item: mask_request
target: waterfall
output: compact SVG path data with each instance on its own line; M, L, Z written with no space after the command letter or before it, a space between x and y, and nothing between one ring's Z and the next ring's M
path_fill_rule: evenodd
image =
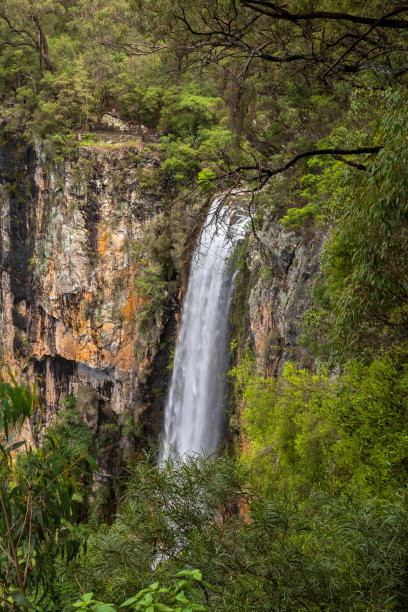
M234 212L226 205L220 208L220 197L212 204L192 258L188 285L178 339L175 351L173 372L165 410L165 424L162 457L167 457L171 448L177 449L181 456L194 453L211 454L216 451L223 434L225 402L225 380L229 359L229 314L235 279L235 275L229 260L233 254L238 242L244 235L245 217Z

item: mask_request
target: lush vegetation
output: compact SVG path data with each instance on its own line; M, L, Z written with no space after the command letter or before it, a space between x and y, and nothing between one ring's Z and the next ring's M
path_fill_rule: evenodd
M24 609L32 608L30 593L44 593L53 588L56 578L55 559L60 558L70 562L85 544L76 523L79 495L82 486L78 466L81 459L87 459L89 464L95 468L95 463L85 449L80 457L64 457L58 448L58 442L49 434L44 447L34 452L24 439L16 439L16 429L20 431L36 406L36 388L17 383L13 375L9 373L10 381L1 381L0 386L0 469L1 473L0 494L1 515L0 526L0 560L1 600L3 609Z
M94 601L111 602L112 609L119 609L124 599L134 602L135 592L151 588L173 589L175 575L186 567L195 568L206 581L196 585L191 601L205 609L222 610L329 610L403 610L407 594L406 542L408 523L405 494L395 495L392 500L369 495L358 498L347 494L334 496L320 492L306 496L293 487L280 492L272 485L257 484L245 463L223 458L217 462L196 457L186 463L173 456L161 470L148 460L132 467L128 490L116 521L90 537L87 555L65 578L73 591L78 590L75 578ZM183 598L179 598L181 610L200 609L187 604ZM153 609L162 609L152 594L151 605ZM61 604L47 610L70 609Z
M272 219L307 242L316 231L325 233L320 276L313 281L313 306L304 316L302 345L314 358L314 371L287 362L280 378L268 377L259 367L244 324L236 326L233 369L234 409L245 451L215 462L197 458L183 464L175 455L158 471L153 458L129 467L129 485L116 519L110 525L76 525L86 483L81 477L94 443L72 404L50 431L41 450L23 452L23 441L13 442L11 429L25 422L35 402L35 394L14 381L1 383L1 451L0 590L6 610L37 605L42 611L57 612L80 608L102 612L120 608L154 610L405 611L407 594L408 346L408 224L407 83L408 63L408 6L399 0L295 0L287 3L264 0L97 0L0 0L0 111L3 140L16 134L31 142L42 138L59 161L74 153L78 144L95 145L94 137L86 133L107 113L160 134L163 162L141 185L164 185L163 214L154 219L146 245L133 246L141 271L137 287L156 310L162 308L164 287L174 272L165 218L181 195L188 210L190 192L246 188L252 236L240 250L238 287L248 280L246 249L258 250L261 272L266 277L273 266L264 236ZM85 533L89 550L77 555ZM66 438L67 424L76 439Z
M387 355L366 365L355 360L348 363L343 376L333 378L322 372L314 375L308 370L297 369L292 363L287 363L282 377L265 379L256 370L254 362L248 358L232 372L243 398L243 430L251 445L246 454L261 481L270 483L277 489L286 490L291 487L308 494L314 491L325 491L331 494L357 491L372 494L388 495L407 484L406 438L408 433L406 418L408 374L405 354L395 356Z

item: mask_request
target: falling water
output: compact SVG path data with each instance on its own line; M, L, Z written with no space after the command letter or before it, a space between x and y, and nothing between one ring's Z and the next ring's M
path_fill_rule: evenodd
M220 202L218 198L212 204L192 259L188 287L184 303L184 309L174 359L173 373L165 410L165 427L162 456L167 457L171 448L177 449L181 456L194 453L211 454L216 451L223 434L225 399L225 376L228 368L229 352L228 342L229 314L235 278L229 259L232 255L238 242L243 236L246 219L225 205L217 215Z

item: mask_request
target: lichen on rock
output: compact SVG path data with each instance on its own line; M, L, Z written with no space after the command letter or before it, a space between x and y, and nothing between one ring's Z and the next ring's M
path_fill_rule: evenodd
M120 414L132 412L142 418L149 405L145 385L152 372L152 364L160 351L170 351L169 342L163 343L162 339L177 307L179 280L174 262L169 263L147 248L138 253L134 245L147 244L152 230L155 249L161 243L170 252L172 248L172 219L163 219L160 183L153 188L139 179L161 167L161 155L157 146L147 147L141 143L110 145L103 142L82 145L64 162L55 162L40 142L35 151L24 144L10 141L1 151L2 170L1 175L1 335L3 359L38 381L41 398L41 412L36 416L33 441L61 408L61 401L70 394L81 395L84 389L91 390L100 410L105 406L120 421ZM153 272L160 279L161 303L137 280ZM167 233L164 243L160 233Z

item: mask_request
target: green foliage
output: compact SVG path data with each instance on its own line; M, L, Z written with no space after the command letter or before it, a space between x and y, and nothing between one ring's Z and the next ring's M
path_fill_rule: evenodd
M216 461L195 457L185 462L172 456L161 469L147 461L132 467L132 474L125 500L114 524L91 537L83 566L75 575L94 601L110 601L117 610L127 596L132 603L154 604L160 591L157 585L173 584L173 576L184 568L194 568L207 579L213 588L204 583L192 600L207 609L220 611L279 609L292 612L305 609L335 612L342 610L401 610L407 593L406 542L408 523L405 494L395 494L388 501L366 495L361 497L356 490L343 496L329 498L320 493L300 498L293 492L278 493L274 486L257 485L244 465L225 458ZM138 588L141 592L135 602L133 594Z
M322 260L323 273L313 285L314 307L304 316L303 343L333 368L312 373L287 362L281 377L269 379L257 370L252 356L242 357L248 342L248 302L253 284L263 273L263 284L272 283L274 269L270 257L259 273L256 253L247 267L248 241L233 258L239 270L232 313L237 336L230 347L237 365L233 372L247 450L241 463L194 458L186 463L173 456L160 471L148 461L130 468L131 482L115 522L92 535L88 552L74 569L88 592L75 607L100 611L114 609L128 596L128 609L183 609L313 611L404 610L407 598L406 553L407 524L405 488L407 477L407 401L408 381L406 343L408 327L407 191L408 181L406 67L406 29L365 22L400 9L401 2L370 0L364 3L299 0L263 10L258 2L163 0L2 0L0 15L0 111L5 139L17 133L34 142L45 138L48 157L61 164L81 145L92 146L96 141L89 129L107 112L157 132L164 161L148 173L142 165L138 172L139 189L167 202L190 182L201 196L200 206L164 206L130 250L137 268L135 290L142 305L137 312L146 348L157 335L159 321L174 292L175 263L186 260L186 221L203 210L202 196L224 187L235 189L244 176L255 193L251 203L253 225L262 243L274 221L308 239L316 229L328 233ZM12 435L28 419L36 398L28 386L0 383L2 470L0 533L0 564L3 604L10 609L30 607L36 593L51 587L64 557L72 560L79 548L81 531L75 524L84 490L76 476L97 466L89 454L94 436L68 397L40 450L23 452L24 443ZM272 179L257 192L263 169L280 167L294 155L319 147L352 148L375 144L383 146L378 156L315 157ZM340 19L286 20L287 12L334 11L365 15L363 23ZM118 426L105 421L100 428L102 446L120 436ZM53 611L74 600L75 580L69 574L70 597L61 589ZM266 340L265 362L271 350L282 353L280 338L273 331ZM99 521L98 497L108 504L108 486L95 493L93 525ZM130 434L134 421L127 415L122 424L122 435ZM36 253L36 274L47 256ZM92 418L92 396L82 398ZM203 587L189 595L192 579ZM217 588L213 590L201 581L201 573Z
M173 132L161 138L161 142L166 158L160 169L160 174L170 185L177 186L198 174L198 184L205 191L214 191L215 183L211 180L217 175L212 167L205 167L201 170L202 165L210 164L216 168L216 162L220 161L220 157L230 149L232 144L232 135L230 131L215 122L221 118L214 116L213 121L214 125L206 128L206 115L199 115L201 126L194 128L190 126L189 131L175 128ZM173 113L173 109L169 109L169 114Z
M215 172L209 168L205 168L199 172L197 182L199 186L202 191L210 193L214 191L216 185L213 179L216 177Z
M157 317L159 317L171 291L174 272L173 251L173 244L170 221L166 214L161 214L152 219L145 227L142 238L132 244L131 249L131 255L138 267L138 272L135 278L135 287L139 296L145 301L138 313L141 331L152 324Z
M330 456L330 449L336 438L335 432L321 417L322 405L330 390L329 379L323 375L313 375L307 370L298 370L293 364L287 363L282 378L264 378L257 372L254 359L251 355L246 355L242 363L230 372L235 381L237 395L242 398L243 435L249 442L248 456L253 464L256 471L264 482L272 482L283 487L289 484L306 489L315 486L323 489L327 476L327 461Z
M217 123L217 109L222 103L222 99L202 95L197 87L191 86L184 88L171 88L165 92L163 99L163 107L159 127L165 132L169 132L178 137L196 136L200 127L210 127Z
M161 307L165 299L165 290L167 286L167 282L162 279L161 270L156 267L150 266L145 266L138 275L135 280L135 284L142 297L149 301L149 309L151 308L155 310Z
M166 367L166 371L167 369L171 373L174 367L175 349L171 349L170 352L169 357L169 361Z
M1 448L10 453L17 448L10 439L11 430L22 424L30 415L37 402L36 389L34 385L32 391L25 385L19 385L12 374L10 372L11 382L0 381L0 428L4 433L7 444Z
M0 406L2 438L0 445L1 456L0 467L1 474L0 493L1 512L0 529L0 574L2 586L2 599L6 609L32 609L33 605L27 598L27 592L37 593L40 585L46 589L52 588L55 577L55 562L58 557L66 558L67 563L76 556L83 542L75 527L77 512L75 496L80 487L78 480L78 459L72 458L65 460L57 453L51 437L48 446L36 451L28 450L22 453L21 448L26 445L25 440L15 441L15 433L11 433L11 429L21 428L30 416L37 403L35 387L31 390L27 385L18 384L10 372L11 382L0 382ZM12 456L20 448L17 461Z
M280 221L283 227L288 229L306 227L313 221L314 226L326 228L341 221L344 217L347 209L353 206L353 202L356 195L355 191L363 178L363 173L344 163L333 158L325 156L317 156L309 159L305 164L304 171L299 178L299 188L297 206L289 209ZM357 90L350 93L350 107L345 115L341 119L341 123L332 129L328 135L317 143L317 148L334 148L339 147L351 149L366 145L371 141L385 110L385 96L368 91L364 98L364 104L361 100L361 93ZM374 104L374 109L364 125L360 129L356 129L355 124L362 121L361 115L365 115L368 107L372 108ZM360 157L359 161L364 163L364 158ZM358 106L359 113L355 112ZM348 161L354 162L350 157Z
M335 232L326 253L324 268L333 308L333 327L330 338L339 345L341 340L343 347L354 347L361 351L366 346L377 349L380 337L385 348L394 342L398 342L406 336L407 322L406 300L407 296L408 260L405 247L407 236L407 208L408 160L405 143L405 127L408 115L408 108L405 93L397 91L387 95L386 113L380 123L379 136L385 145L358 184L353 186L353 195L349 194L345 209L345 214Z
M344 373L336 379L323 373L313 375L307 370L300 370L288 362L281 378L264 378L257 372L253 358L247 356L239 367L232 370L238 394L242 399L243 434L248 446L247 456L262 482L269 482L284 489L288 487L307 492L313 489L326 490L334 493L339 490L357 487L371 493L388 494L406 483L408 475L406 468L408 458L406 444L408 434L406 401L408 385L408 373L405 352L380 358L367 365L354 361L349 362Z
M69 396L63 401L64 409L57 414L56 418L49 427L47 432L48 436L58 448L58 451L64 459L83 457L88 452L92 452L94 448L93 431L84 421L80 413L75 409L76 401L75 396Z
M331 357L343 361L352 354L372 356L379 352L381 346L386 352L391 346L403 342L407 332L407 313L406 309L408 268L405 245L407 238L407 164L404 127L408 118L406 95L401 91L388 91L376 96L377 106L382 109L382 114L376 123L376 139L385 145L379 154L368 163L367 172L357 172L340 163L324 163L321 173L303 176L303 180L309 186L301 195L307 198L307 205L298 209L289 209L281 221L284 227L300 227L310 220L332 226L331 235L326 244L322 259L324 278L318 282L320 295L315 301L315 307L305 318L305 341L326 358L331 352ZM350 113L355 115L357 107L361 113L361 100L356 96ZM378 108L372 115L378 117Z
M85 145L87 145L95 143L96 139L96 135L92 133L88 132L88 133L83 134L80 144Z
M189 612L195 610L206 610L206 608L200 604L194 603L190 598L197 598L197 592L195 586L201 584L206 587L210 586L202 580L202 573L198 570L182 570L175 575L180 578L172 587L159 587L158 581L152 584L138 592L135 596L128 599L120 605L120 608L127 608L130 610L144 610L147 612L154 612L154 610L160 610L164 612ZM115 608L108 604L104 604L92 599L94 593L87 593L82 596L80 601L73 605L76 608L90 610L94 612L115 612Z
M315 219L316 215L319 211L319 207L315 203L309 202L306 205L300 208L289 208L284 217L280 221L282 225L285 229L298 228L304 226L306 222Z

